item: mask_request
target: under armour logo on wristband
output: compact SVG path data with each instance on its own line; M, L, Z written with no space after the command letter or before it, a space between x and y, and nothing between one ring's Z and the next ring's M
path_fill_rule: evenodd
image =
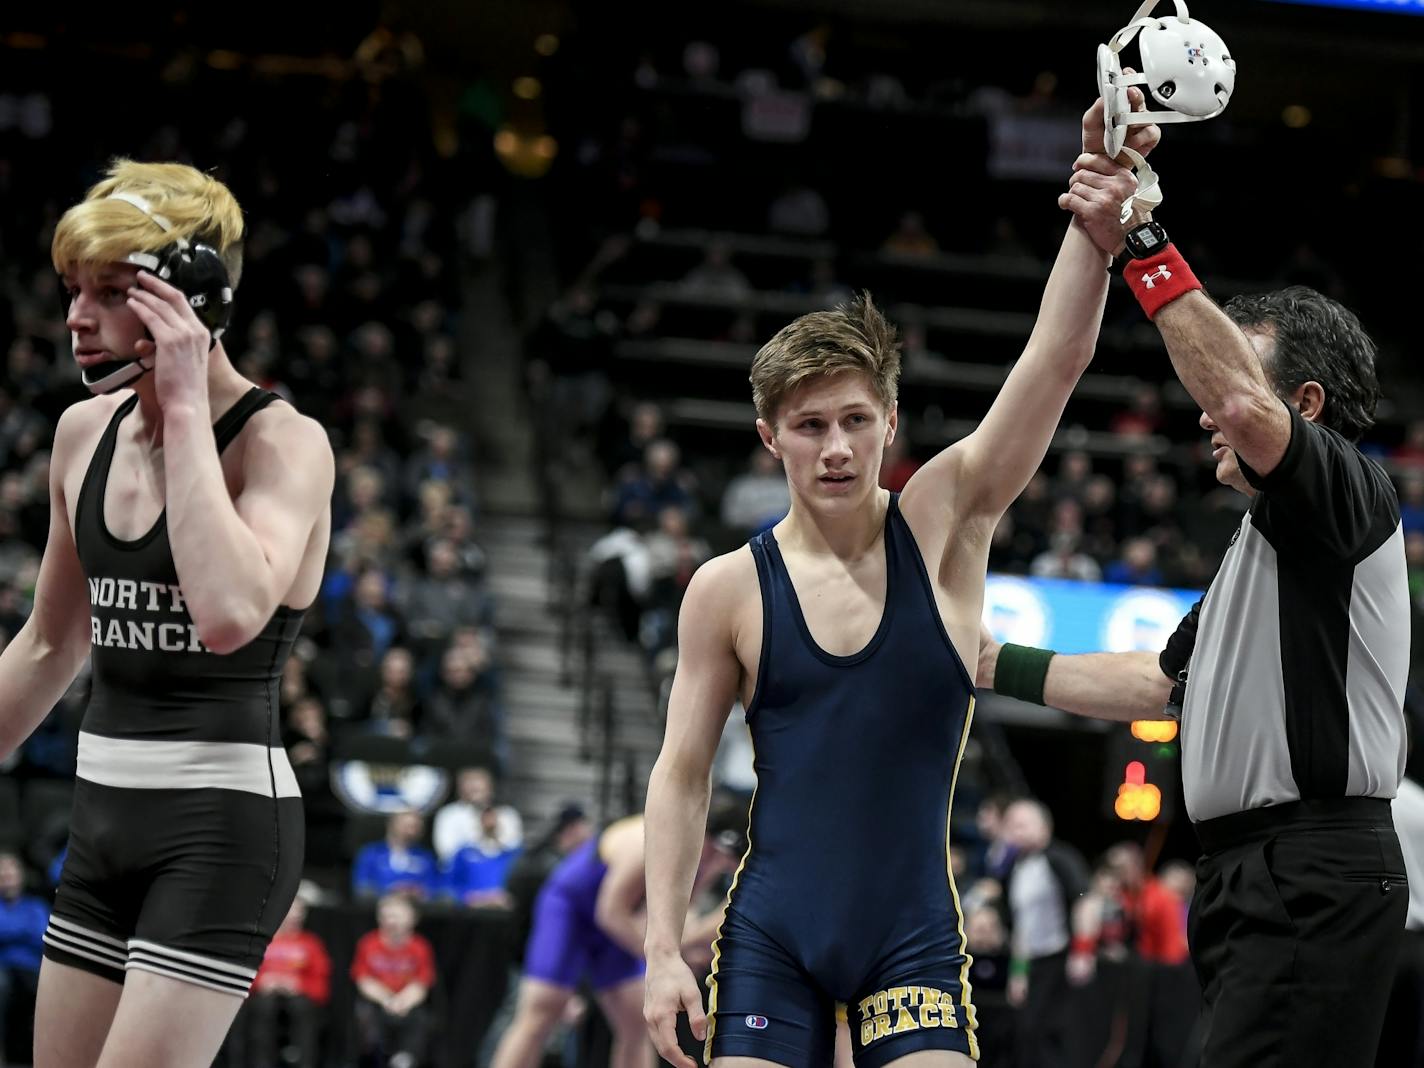
M1149 258L1134 260L1124 272L1124 277L1136 298L1149 318L1154 318L1161 309L1189 292L1201 289L1201 285L1189 266L1173 245L1167 244L1161 251Z

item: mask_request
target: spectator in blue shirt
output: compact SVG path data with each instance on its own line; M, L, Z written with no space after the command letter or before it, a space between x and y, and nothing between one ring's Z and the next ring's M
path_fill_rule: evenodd
M1406 534L1418 531L1424 531L1424 473L1417 471L1409 471L1404 474L1400 481L1399 490L1401 523Z
M365 845L357 855L353 870L353 893L359 898L376 898L391 893L401 893L422 900L435 896L439 889L438 868L434 854L421 843L425 826L422 817L414 810L394 813L388 820L385 841Z
M652 526L661 509L671 506L690 510L694 503L688 484L690 476L682 470L680 452L674 443L666 439L657 439L647 446L642 465L625 473L616 489L613 520L618 524L644 529Z
M1123 543L1120 557L1108 565L1103 574L1104 581L1119 584L1155 586L1163 584L1163 575L1157 563L1157 546L1149 537L1133 537Z
M475 842L458 850L450 860L445 871L445 891L460 903L472 906L508 906L511 899L506 890L506 883L511 867L522 851L520 846L509 847L501 841L499 810L491 806L481 811Z
M24 883L23 869L17 855L0 851L0 1062L3 1062L6 1038L5 1027L12 997L22 991L32 1002L35 995L42 953L42 939L49 920L49 908L40 898L23 893Z

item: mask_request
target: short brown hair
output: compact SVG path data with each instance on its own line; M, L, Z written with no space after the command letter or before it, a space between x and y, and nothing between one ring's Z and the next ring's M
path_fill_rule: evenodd
M863 292L846 304L837 305L836 309L805 314L783 328L760 349L753 361L750 378L757 415L774 426L776 413L788 395L809 378L846 371L864 372L871 380L872 387L887 412L897 404L901 358L898 332L875 306L868 292Z

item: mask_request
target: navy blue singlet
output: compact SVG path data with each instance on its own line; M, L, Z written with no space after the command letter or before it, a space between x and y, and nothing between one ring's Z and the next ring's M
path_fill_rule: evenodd
M973 709L973 684L943 625L922 556L892 494L886 518L886 600L881 624L864 649L850 656L832 656L814 642L772 531L751 540L763 601L763 637L756 692L747 713L759 779L751 814L750 849L734 882L710 980L713 1019L708 1056L762 1056L798 1068L828 1063L837 1002L848 1012L857 1064L874 1066L919 1049L955 1049L977 1057L958 899L948 867L948 820L953 788Z

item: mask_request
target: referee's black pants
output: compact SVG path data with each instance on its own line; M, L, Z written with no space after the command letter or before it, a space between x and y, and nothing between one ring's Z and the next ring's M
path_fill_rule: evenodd
M1206 853L1199 862L1189 925L1189 942L1205 1000L1205 1042L1201 1068L1366 1068L1373 1065L1409 904L1404 864L1387 800L1344 798L1291 803L1239 813L1195 825Z
M1424 1068L1424 930L1409 930L1405 932L1376 1061L1376 1068Z

